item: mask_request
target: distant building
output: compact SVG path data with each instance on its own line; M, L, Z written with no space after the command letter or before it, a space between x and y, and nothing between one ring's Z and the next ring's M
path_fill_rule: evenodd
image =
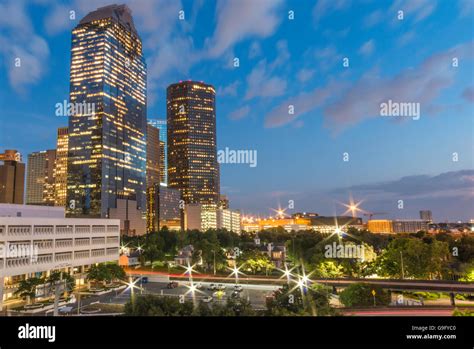
M221 208L225 209L229 209L230 208L229 199L226 195L221 194L220 196L219 194L219 202L218 206Z
M221 208L217 208L217 214L216 218L217 220L217 229L225 229L237 233L241 234L241 216L240 211Z
M269 243L265 245L260 247L260 251L268 255L268 256L276 268L282 268L285 262L286 258L286 248L285 244L279 244Z
M147 159L146 163L146 184L147 188L160 183L160 171L164 170L160 166L160 143L159 130L149 124L147 126L147 139L146 148L147 152L146 155Z
M179 250L177 255L175 256L174 260L177 265L187 266L188 265L192 265L192 259L194 251L194 247L191 245L186 245L188 246L184 246L181 250Z
M54 205L66 207L67 180L67 173L68 151L68 127L62 127L58 128L57 135L56 158L54 173Z
M367 228L370 232L375 233L393 233L393 225L391 220L368 220L367 224Z
M209 229L225 229L237 233L241 233L241 217L239 211L227 209L218 208L217 205L207 204L186 204L184 212L184 229L189 230L195 230L205 231Z
M432 211L430 210L421 210L420 213L420 219L424 221L428 221L431 222L433 221L432 216Z
M0 153L0 161L4 161L0 166L0 203L19 204L23 204L25 175L25 164L21 162L21 156L19 152L15 150L7 150L3 153Z
M55 180L54 175L56 159L56 150L46 150L32 153L28 155L26 187L26 204L39 205L46 205L53 206L55 201Z
M140 254L137 250L133 252L128 254L121 254L119 258L119 265L122 266L127 267L131 267L136 266L140 264Z
M160 184L156 184L148 189L147 194L147 203L148 207L147 216L147 232L155 232L166 226L171 230L179 230L182 228L181 224L182 220L180 207L181 201L181 196L179 190L167 187L164 183Z
M120 219L120 230L122 235L131 236L143 235L146 234L146 218L141 210L137 209L137 202L125 196L123 197L118 197L117 200L116 207L109 209L108 217L112 219Z
M168 185L168 153L167 155L168 148L167 143L168 145L167 138L167 121L159 119L148 119L148 124L158 129L159 129L160 149L160 182Z
M321 233L334 233L336 228L344 232L348 230L348 228L352 227L358 229L363 228L362 218L349 216L312 216L311 219L311 223L312 229Z
M423 231L427 232L429 229L429 221L423 220L394 220L392 223L394 233L415 233L419 231Z

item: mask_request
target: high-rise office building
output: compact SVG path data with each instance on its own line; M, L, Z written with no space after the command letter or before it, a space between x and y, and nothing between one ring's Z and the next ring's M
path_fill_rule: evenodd
M430 210L421 210L420 213L420 219L426 221L432 222L432 211Z
M146 154L147 158L146 169L146 184L147 188L160 183L160 172L163 170L160 166L160 141L159 130L155 127L148 124L147 127L147 133Z
M59 206L66 207L67 177L67 172L68 150L68 127L62 127L58 128L57 135L56 162L54 172L54 205Z
M142 42L135 28L130 9L125 5L109 5L87 14L72 31L72 49L70 83L70 103L75 107L69 118L67 208L69 216L108 217L110 209L117 209L117 198L127 198L127 203L136 202L138 210L145 212L146 208L146 65L142 50Z
M23 204L24 198L25 164L21 162L21 154L16 150L7 150L3 153L0 153L0 161L4 161L0 166L0 203L19 204Z
M35 152L28 155L26 183L26 204L33 205L46 205L50 206L54 205L55 182L54 173L56 158L56 149Z
M215 100L215 90L213 86L200 82L186 81L170 85L167 89L167 128L168 150L168 187L179 189L185 203L218 204L219 196L219 177L216 146L216 123Z
M156 184L148 188L147 193L148 214L147 215L147 232L155 232L165 226L173 230L180 230L182 221L182 211L180 207L181 195L179 190L167 187L164 183Z
M166 184L168 183L168 171L167 148L167 121L159 119L148 119L148 124L159 129L160 149L160 182Z

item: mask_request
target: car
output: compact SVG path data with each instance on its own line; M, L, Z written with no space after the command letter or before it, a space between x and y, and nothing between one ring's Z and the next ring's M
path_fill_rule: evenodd
M217 287L218 290L225 290L226 288L226 286L222 284L218 284Z
M208 288L208 290L213 291L217 290L217 286L214 284L210 284Z
M203 298L203 301L204 303L208 303L212 302L213 298L214 297L208 296L207 296Z
M240 297L240 292L236 291L234 291L232 292L230 297L233 299L241 298Z
M196 289L200 290L204 288L204 287L201 283L197 283L195 286Z
M170 282L167 284L167 288L169 289L173 289L178 287L179 285L178 283L173 281L174 282Z
M234 291L241 292L243 291L243 287L240 285L235 285L234 287Z
M214 297L220 299L224 296L225 296L225 292L224 292L220 290L215 292L211 295Z

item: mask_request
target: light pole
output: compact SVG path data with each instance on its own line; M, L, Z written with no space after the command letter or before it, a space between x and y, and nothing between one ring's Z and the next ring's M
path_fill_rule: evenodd
M402 251L400 251L401 261L401 276L403 280L404 278L404 266L403 259L403 255Z
M216 275L216 257L215 250L212 250L213 254L213 274Z

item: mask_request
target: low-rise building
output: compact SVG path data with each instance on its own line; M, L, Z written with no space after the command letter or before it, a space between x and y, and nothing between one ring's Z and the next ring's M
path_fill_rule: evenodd
M375 233L393 233L393 228L392 221L390 220L368 220L367 224L367 228L370 232Z
M32 276L47 276L51 271L60 270L75 276L77 283L84 283L85 271L92 264L114 261L118 261L119 255L120 233L120 225L119 220L109 219L59 218L23 216L21 217L0 217L0 308L3 301L13 296L14 292L19 281Z

